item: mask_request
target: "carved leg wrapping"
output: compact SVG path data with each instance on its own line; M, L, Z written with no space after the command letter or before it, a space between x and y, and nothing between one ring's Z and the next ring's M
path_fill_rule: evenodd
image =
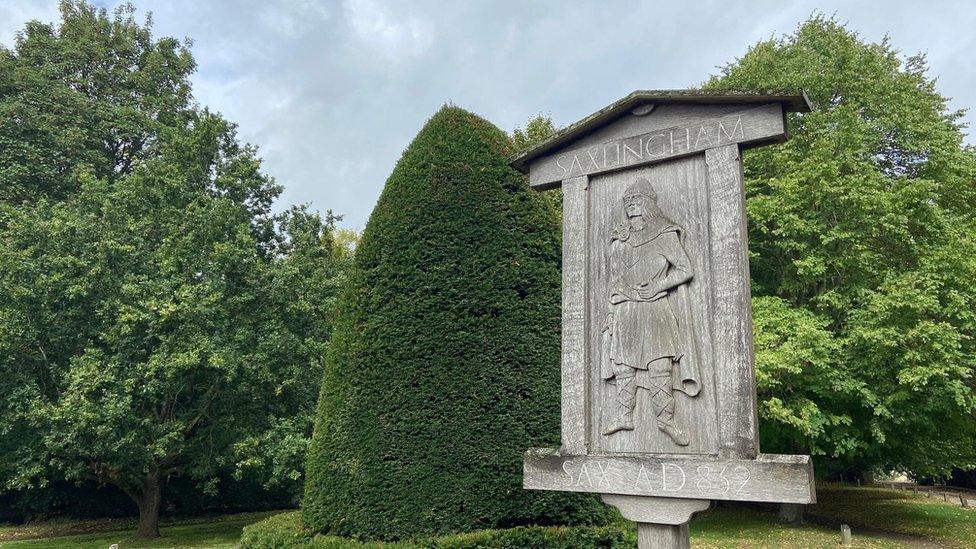
M657 376L649 378L653 387L650 388L651 394L651 399L657 418L658 426L663 429L664 425L672 424L674 415L675 403L671 385L671 375Z
M636 394L637 390L636 377L632 370L629 376L622 378L618 377L618 403L619 417L632 424L633 420L633 415L636 404Z
M674 397L671 374L656 376L650 378L651 386L651 400L657 419L658 428L669 436L678 446L687 446L690 442L689 436L684 430L677 426L674 419L676 402Z
M621 364L615 364L614 368L617 393L617 416L603 432L604 435L609 435L622 430L634 430L633 416L636 403L637 386L635 369Z

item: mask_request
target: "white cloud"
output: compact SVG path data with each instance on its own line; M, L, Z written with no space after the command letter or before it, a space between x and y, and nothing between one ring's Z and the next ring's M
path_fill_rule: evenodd
M312 31L331 17L330 11L324 3L311 0L299 0L294 2L280 3L268 3L260 7L260 20L274 33L285 36L292 36Z
M434 28L429 22L415 16L394 13L390 5L386 5L377 0L347 0L344 4L346 16L357 40L361 42L390 61L419 56L428 51L434 41Z

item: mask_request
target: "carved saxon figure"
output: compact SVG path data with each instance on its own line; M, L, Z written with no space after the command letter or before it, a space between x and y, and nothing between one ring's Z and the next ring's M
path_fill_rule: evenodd
M612 419L603 431L604 436L634 428L634 414L638 388L647 389L656 418L657 427L681 447L689 444L689 433L675 421L675 391L681 391L690 396L697 396L700 387L690 300L687 287L695 274L683 246L684 230L665 216L658 206L656 193L646 179L640 177L625 191L623 202L628 224L615 227L611 235L609 254L610 275L608 296L609 310L603 333L605 356L602 366L602 379L616 386L617 400Z

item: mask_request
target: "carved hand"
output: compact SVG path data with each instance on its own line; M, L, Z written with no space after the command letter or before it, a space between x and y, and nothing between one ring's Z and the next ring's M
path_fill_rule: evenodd
M648 284L644 284L637 288L637 292L640 298L643 299L648 300L666 291L660 287L660 284L656 284L652 285Z

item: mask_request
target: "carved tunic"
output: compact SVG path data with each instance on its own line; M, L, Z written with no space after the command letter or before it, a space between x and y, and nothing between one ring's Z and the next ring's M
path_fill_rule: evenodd
M678 361L684 354L677 315L669 295L671 288L660 288L671 269L677 269L690 273L689 261L679 241L678 227L663 220L639 231L628 230L616 233L611 243L610 257L611 279L609 301L613 315L610 355L612 362L644 370L655 360L666 356ZM643 286L648 289L660 289L654 296L641 298L637 290ZM661 375L671 373L669 369L662 372L650 372Z

